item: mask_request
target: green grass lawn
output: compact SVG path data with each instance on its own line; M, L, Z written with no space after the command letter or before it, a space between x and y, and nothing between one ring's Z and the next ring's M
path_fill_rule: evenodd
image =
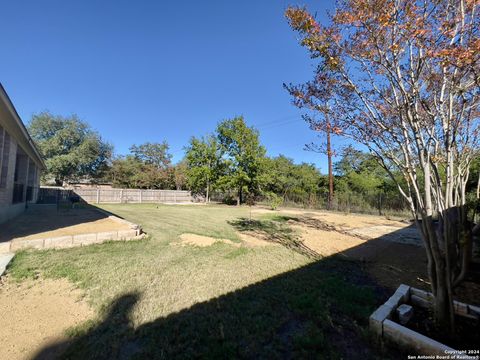
M273 246L249 248L217 243L209 247L181 246L176 244L181 233L192 233L241 242L237 234L242 218L249 217L249 208L218 206L175 206L144 204L103 205L103 208L142 226L149 236L140 241L118 242L61 250L35 251L18 253L8 271L14 279L39 276L56 278L66 277L85 290L87 299L97 311L98 318L68 332L73 339L65 357L79 359L224 358L376 358L366 334L368 316L382 299L375 295L375 287L362 273L356 264L333 258L315 259L285 246ZM266 232L286 228L280 217L256 217Z

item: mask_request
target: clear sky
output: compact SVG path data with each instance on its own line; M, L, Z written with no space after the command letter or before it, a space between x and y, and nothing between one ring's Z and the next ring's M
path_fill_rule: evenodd
M167 140L176 162L183 156L183 149L191 136L200 136L212 131L220 120L243 114L248 124L258 128L269 155L285 154L297 161L314 163L325 173L327 169L325 155L303 151L304 144L315 140L316 136L300 118L301 111L292 106L289 94L281 87L284 82L302 82L311 79L313 66L305 50L298 45L295 33L290 30L283 14L288 4L305 5L317 11L321 19L334 1L256 0L191 1L63 0L2 1L0 20L2 32L2 49L0 59L0 79L25 123L32 114L45 110L64 115L75 113L85 120L114 146L116 154L125 154L132 144Z

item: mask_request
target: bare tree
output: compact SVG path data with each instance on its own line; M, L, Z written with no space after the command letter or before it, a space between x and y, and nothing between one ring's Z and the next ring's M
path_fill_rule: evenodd
M339 134L366 146L396 182L400 192L407 201L423 238L426 251L431 288L435 298L435 317L441 329L454 330L453 290L465 277L472 250L471 225L468 221L466 207L466 186L473 154L479 149L479 106L480 50L478 5L472 0L413 1L405 0L342 0L339 4L329 26L321 26L305 8L290 8L285 12L291 27L301 35L301 43L318 63L313 82L291 87L290 92L302 105L313 111L322 105L327 94L331 105L330 119L332 128ZM399 183L394 174L403 174L406 186Z

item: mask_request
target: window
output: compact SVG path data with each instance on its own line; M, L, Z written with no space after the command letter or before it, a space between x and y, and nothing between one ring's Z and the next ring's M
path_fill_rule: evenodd
M0 188L5 188L7 183L9 157L10 149L10 136L0 125Z

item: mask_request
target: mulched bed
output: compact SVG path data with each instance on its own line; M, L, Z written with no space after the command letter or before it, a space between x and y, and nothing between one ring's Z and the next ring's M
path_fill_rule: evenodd
M414 306L414 314L412 318L405 326L410 329L429 337L455 349L462 350L469 350L478 349L480 345L480 321L457 315L455 319L456 325L455 334L452 336L447 335L435 327L433 316L433 311L430 309L426 309L418 306ZM398 320L395 315L392 320L398 323Z

